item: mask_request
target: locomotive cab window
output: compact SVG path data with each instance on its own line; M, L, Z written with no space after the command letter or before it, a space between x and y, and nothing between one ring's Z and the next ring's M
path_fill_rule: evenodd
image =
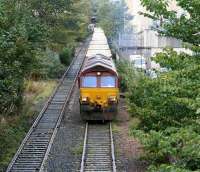
M87 77L82 77L82 87L90 87L94 88L97 87L97 78L94 76L85 76Z
M113 76L103 76L102 75L101 80L100 84L101 82L101 87L108 87L112 88L115 87L116 83L115 85L116 81L115 83L115 77Z

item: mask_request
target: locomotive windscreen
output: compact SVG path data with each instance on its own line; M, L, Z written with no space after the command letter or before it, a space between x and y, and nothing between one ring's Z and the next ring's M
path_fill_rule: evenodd
M97 80L96 76L84 76L86 77L82 77L82 87L87 87L85 88L89 87L93 87L93 88L97 87Z
M100 84L101 82L101 87L107 88L106 87L114 88L116 84L115 85L116 81L116 80L114 76L103 76L102 75L101 80Z

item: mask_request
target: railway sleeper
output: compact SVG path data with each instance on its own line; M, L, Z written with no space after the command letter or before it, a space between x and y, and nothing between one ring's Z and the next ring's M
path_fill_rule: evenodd
M37 168L29 166L30 167L23 167L25 168L21 167L16 167L14 165L12 169L15 170L27 170L25 171L30 170L35 170L36 172ZM38 169L38 171L39 171L39 170Z
M62 98L59 97L57 98L53 98L52 101L54 103L62 103L64 105L66 98L64 97L60 97Z
M54 118L58 118L60 113L61 112L57 113L45 113L43 117L42 116L41 121L43 118L47 119L50 118L48 119Z
M96 167L92 167L94 166L86 168L85 168L84 172L92 171L93 172L100 172L105 171L103 172L107 171L111 171L112 172L112 169L108 167L102 168L104 167L98 167L100 168Z
M41 159L40 155L29 155L25 154L27 155L22 154L21 153L18 157L16 162L21 161L29 161L30 162L35 161L33 162L37 161L41 161Z
M36 172L36 170L20 170L14 169L16 170L11 170L11 172Z
M67 97L67 94L66 93L62 91L58 91L54 96L55 97L61 97L62 98ZM64 95L64 93L65 93L65 94Z
M97 159L93 158L88 158L87 161L86 165L89 161L89 163L98 163L96 164L101 163L107 163L111 164L111 160L110 159L102 158L95 158Z
M41 122L43 123L47 122L45 123L56 123L58 119L58 117L54 117L56 118L45 118L41 119Z
M63 106L51 105L51 103L48 107L48 110L57 110L61 111Z
M36 138L41 139L48 139L52 136L48 134L49 135L41 134L33 134L29 137L31 138L35 138L38 139Z
M25 162L26 163L31 163L34 162L32 163L36 162L40 163L41 162L41 158L36 157L36 158L31 157L33 158L29 157L24 157L22 158L18 158L16 162L17 164L17 162L21 163Z
M36 154L34 155L39 154L44 154L45 152L45 150L38 150L34 149L36 150L30 150L28 149L24 150L24 149L20 152L23 154L29 154L27 153Z
M87 172L95 172L93 171L98 172L112 172L112 170L98 170L98 171L94 169L88 169L84 171Z
M25 169L23 168L31 168L29 167L36 169L34 168L38 168L39 167L41 163L26 163L28 164L22 163L24 164L15 164L14 168L18 168L17 169L21 168Z
M49 126L44 124L40 124L36 127L39 129L54 129L55 128L55 124L51 126L49 124Z

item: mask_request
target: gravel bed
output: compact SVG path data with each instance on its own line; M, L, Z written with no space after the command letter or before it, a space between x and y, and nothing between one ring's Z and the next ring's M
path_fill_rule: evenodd
M145 172L145 162L142 162L139 158L134 155L131 157L127 156L122 147L127 146L127 145L122 144L122 138L120 134L119 133L115 133L114 136L115 148L116 148L115 152L116 162L117 172ZM130 145L129 147L134 147L134 145Z
M63 118L60 126L57 133L50 151L45 167L45 171L52 172L74 172L79 170L81 162L82 151L82 147L84 138L85 125L84 121L81 120L79 112L79 99L78 89L76 88L70 100L69 105L66 110L65 114Z
M82 149L84 138L85 126L85 122L80 118L79 109L79 92L77 87L72 96L63 118L60 126L51 148L45 167L45 172L74 172L79 171L81 162L82 154ZM141 151L139 143L134 139L130 139L128 136L128 125L129 117L126 109L124 100L122 100L119 106L119 113L117 118L113 125L113 133L115 149L116 164L117 168L117 172L145 172L145 166L144 162L140 161L139 158Z
M134 138L129 136L129 115L127 111L127 108L125 99L121 99L119 105L118 115L117 115L116 119L113 123L113 134L115 149L115 154L116 162L117 172L145 172L146 170L146 166L145 162L141 161L140 157L142 153L142 149L140 143Z

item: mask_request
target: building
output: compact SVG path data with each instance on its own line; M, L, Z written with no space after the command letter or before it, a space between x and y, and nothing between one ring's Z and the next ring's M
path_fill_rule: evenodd
M171 37L164 37L159 35L156 31L152 30L152 26L155 26L157 23L151 19L142 15L139 14L140 11L145 12L146 12L145 8L142 6L140 0L125 0L127 4L129 10L128 11L130 14L134 16L133 18L129 23L133 29L132 28L133 32L121 32L116 43L118 50L123 57L124 58L128 60L131 60L131 56L136 55L140 55L145 58L147 59L147 63L150 68L150 57L154 56L157 52L162 52L164 48L168 47L172 48L176 51L178 52L182 52L191 53L191 51L186 49L182 47L182 41L176 39ZM170 10L175 10L177 11L177 15L181 15L184 11L181 8L176 5L176 1L173 1L169 6Z

